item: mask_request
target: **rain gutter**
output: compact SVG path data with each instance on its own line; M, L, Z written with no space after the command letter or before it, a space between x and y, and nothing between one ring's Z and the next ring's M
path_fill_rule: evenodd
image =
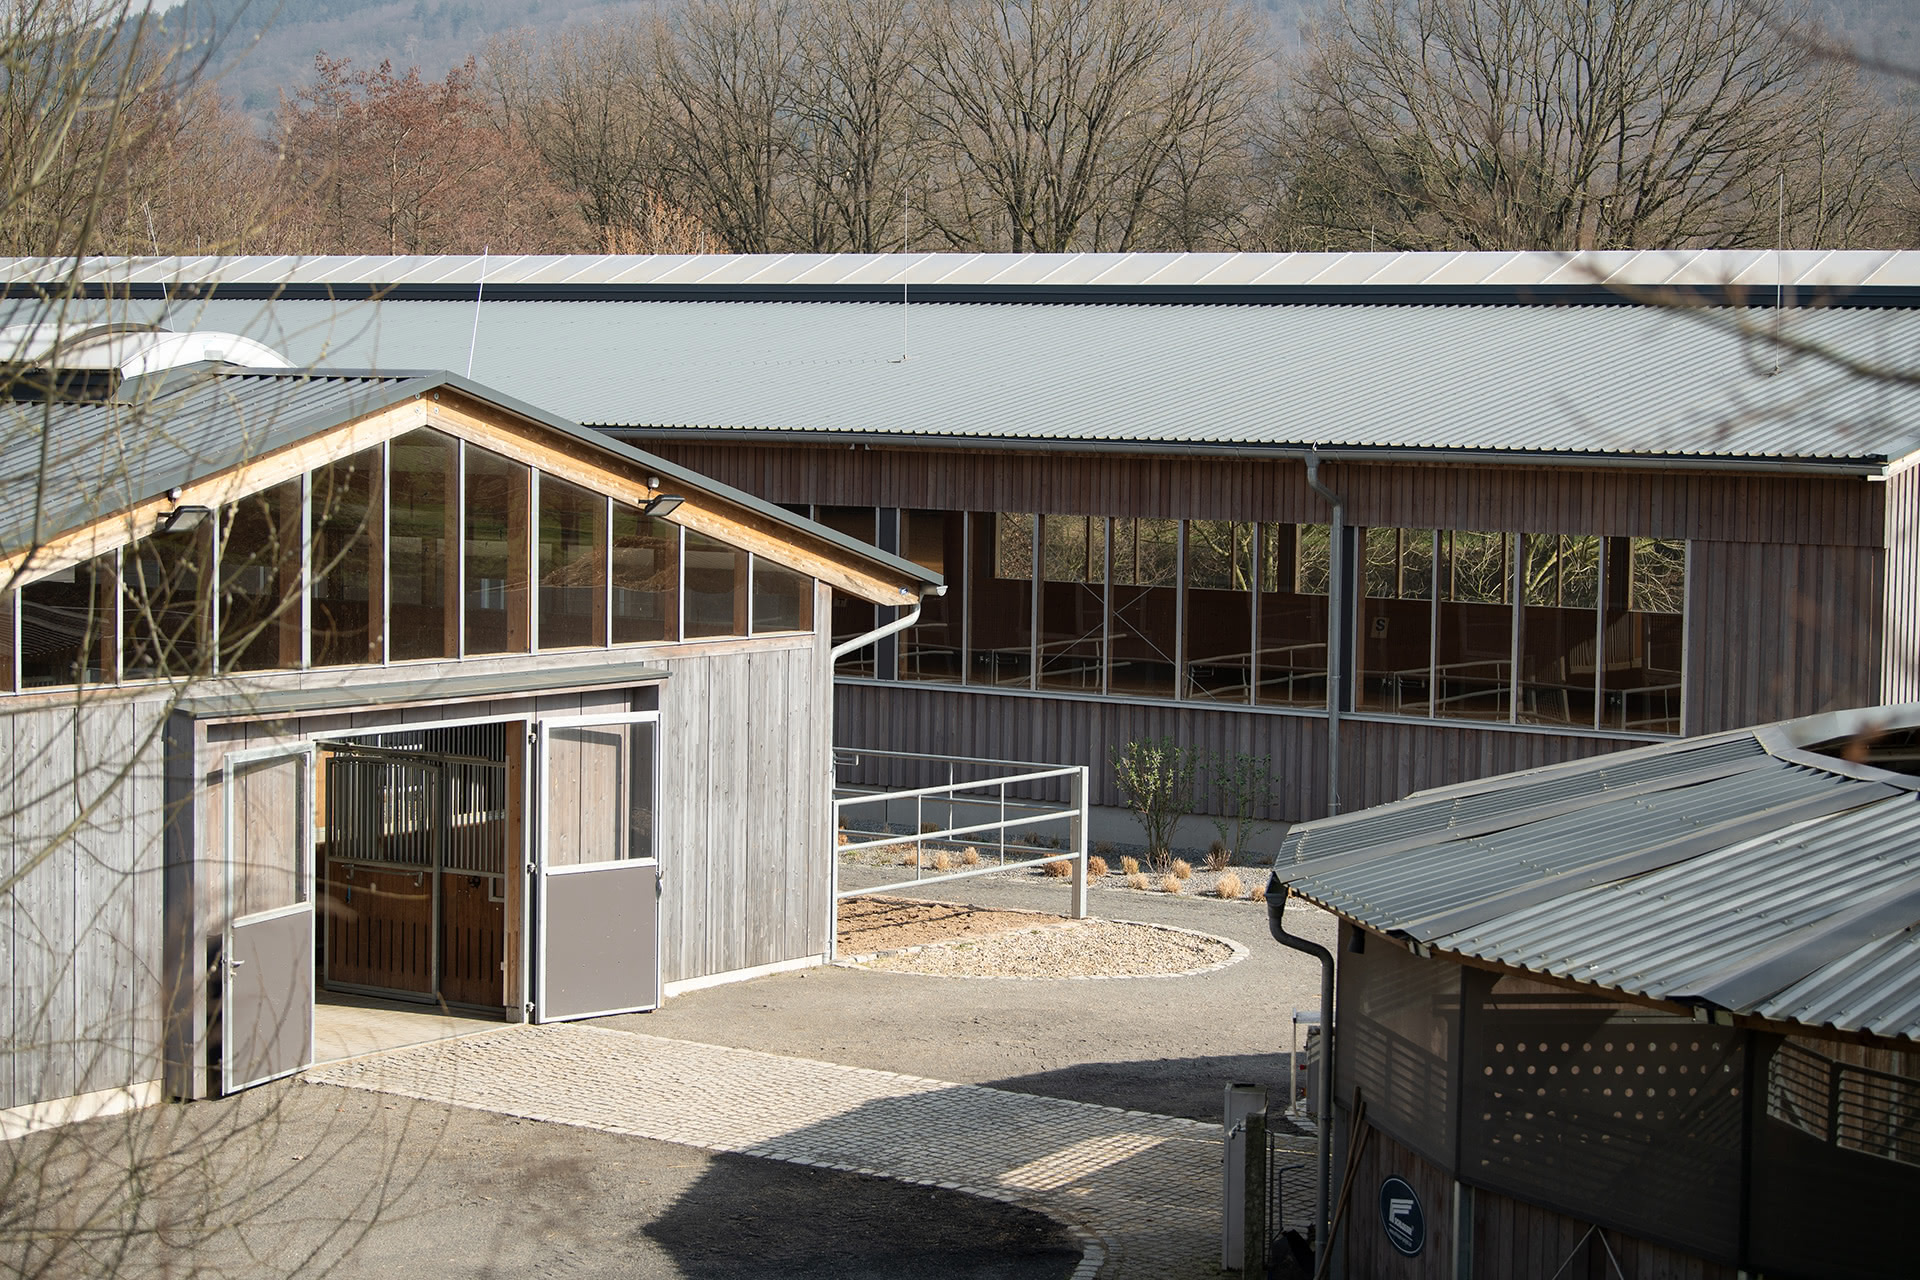
M1340 730L1344 697L1342 667L1345 651L1344 531L1345 513L1344 498L1323 484L1319 477L1320 455L1309 451L1305 459L1307 481L1312 490L1331 506L1329 538L1329 593L1327 667L1328 716L1327 763L1328 816L1340 813Z
M1320 1021L1321 1038L1318 1068L1317 1095L1320 1101L1320 1113L1316 1118L1316 1203L1314 1224L1315 1248L1323 1256L1330 1247L1331 1139L1334 1036L1334 959L1332 953L1316 942L1287 932L1284 922L1284 906L1292 894L1276 873L1270 876L1267 893L1267 909L1270 934L1279 944L1318 960L1321 970Z

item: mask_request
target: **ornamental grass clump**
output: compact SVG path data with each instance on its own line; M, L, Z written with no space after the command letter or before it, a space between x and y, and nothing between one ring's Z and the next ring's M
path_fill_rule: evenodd
M1231 864L1232 852L1224 842L1217 840L1211 844L1206 856L1205 865L1210 872L1222 872Z
M1136 870L1127 874L1125 882L1128 888L1139 891L1148 891L1151 887L1151 881L1147 875Z
M1140 864L1138 859L1130 856L1125 856L1120 859L1123 873L1129 876L1140 874Z
M942 849L935 853L932 862L933 869L940 872L952 870L954 863L949 851Z
M961 851L960 860L963 865L969 867L977 866L981 860L981 855L976 847L968 846Z
M1160 887L1163 892L1175 895L1181 894L1184 886L1183 880L1169 873L1160 881Z
M1227 871L1220 876L1213 888L1214 894L1224 900L1233 900L1239 898L1243 890L1243 885L1237 874L1231 871Z
M1096 855L1088 858L1088 873L1091 878L1103 877L1108 874L1109 868L1105 859Z
M1059 859L1042 864L1046 875L1053 878L1063 878L1072 875L1072 864L1069 860Z
M1194 872L1191 865L1183 859L1174 859L1171 864L1170 873L1172 877L1183 882L1190 878Z
M1267 889L1264 883L1256 882L1247 891L1250 900L1257 903L1264 902L1267 895Z

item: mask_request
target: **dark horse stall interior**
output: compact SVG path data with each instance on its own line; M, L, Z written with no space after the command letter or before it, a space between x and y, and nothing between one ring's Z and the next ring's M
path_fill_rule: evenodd
M317 821L323 917L317 960L325 988L498 1012L508 1005L508 936L508 876L514 868L520 798L508 787L508 721L476 725L395 731L322 743Z

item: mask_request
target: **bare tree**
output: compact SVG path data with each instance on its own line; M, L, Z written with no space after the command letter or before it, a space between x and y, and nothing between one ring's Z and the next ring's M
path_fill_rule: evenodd
M1851 244L1875 234L1894 173L1886 145L1901 119L1845 65L1815 55L1816 27L1785 0L1346 0L1321 24L1293 73L1282 167L1296 246L1506 249L1725 246L1773 243L1778 233L1778 182L1784 174L1788 232L1797 243L1820 247Z

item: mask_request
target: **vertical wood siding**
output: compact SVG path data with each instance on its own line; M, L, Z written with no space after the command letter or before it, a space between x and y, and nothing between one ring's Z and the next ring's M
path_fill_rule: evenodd
M1881 702L1902 702L1920 700L1920 467L1910 467L1893 477L1886 485L1886 560Z

